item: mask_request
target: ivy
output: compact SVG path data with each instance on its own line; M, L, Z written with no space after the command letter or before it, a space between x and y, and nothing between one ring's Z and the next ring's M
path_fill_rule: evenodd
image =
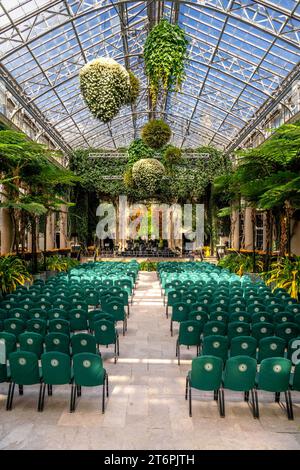
M145 70L150 82L150 91L154 106L161 88L164 92L171 91L178 91L184 79L184 69L187 58L187 50L188 42L182 29L177 25L170 24L166 19L162 19L150 32L146 40L144 47Z

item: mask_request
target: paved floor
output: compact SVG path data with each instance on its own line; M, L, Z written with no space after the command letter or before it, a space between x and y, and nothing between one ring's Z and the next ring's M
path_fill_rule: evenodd
M226 393L226 418L219 417L216 405L210 394L194 394L193 417L189 419L187 403L184 398L185 378L195 351L182 349L182 363L179 368L175 359L176 329L174 338L170 338L169 323L166 319L156 273L140 273L138 286L128 325L128 331L125 337L120 336L120 359L115 366L110 350L103 349L103 356L110 380L110 396L105 414L100 412L100 389L84 389L75 413L69 414L69 387L56 387L53 396L47 399L44 413L36 412L37 387L27 387L23 397L16 395L13 411L5 412L7 384L0 384L0 449L157 449L300 449L300 394L295 395L295 422L289 422L279 405L272 403L269 394L261 396L260 404L261 420L254 420L247 405L239 394Z

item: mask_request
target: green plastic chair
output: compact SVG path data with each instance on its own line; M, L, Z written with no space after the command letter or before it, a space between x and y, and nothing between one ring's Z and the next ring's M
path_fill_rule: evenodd
M56 332L52 332L54 333L48 333L45 337L45 342L46 352L51 352L56 351L61 352L65 354L69 354L70 356L70 347L69 349L70 340L69 336L65 334Z
M55 332L62 333L66 335L70 336L70 322L66 320L62 319L55 319L49 321L48 329L49 333Z
M232 338L230 346L230 357L241 356L247 356L251 357L255 359L256 357L257 341L254 337L248 336L237 336Z
M235 322L240 322L251 323L252 317L250 313L243 311L245 312L234 312L229 315L229 321L230 323Z
M47 320L48 318L48 314L46 310L43 310L39 308L32 308L28 313L28 319L40 319Z
M274 315L274 323L279 324L287 322L295 322L295 315L289 312L279 312Z
M268 358L261 361L256 389L275 393L275 402L280 403L280 393L284 391L286 403L286 410L288 419L293 420L293 410L290 389L290 378L292 363L289 359L279 357Z
M113 322L106 320L102 319L94 323L95 335L96 342L98 346L103 345L107 347L112 344L114 344L114 360L115 364L119 355L119 336L117 331Z
M96 341L95 336L92 335L87 333L79 333L77 334L76 334L71 337L71 341L72 355L78 354L81 353L86 353L86 352L95 354L98 352L97 349L97 345Z
M44 411L45 397L45 391L47 385L48 391L48 395L52 395L53 391L52 387L59 385L64 385L72 383L72 379L71 362L70 356L57 351L47 352L41 355L42 375L43 375L42 380L40 387L40 394L41 398L40 405L40 411Z
M287 312L289 312L295 315L299 314L300 312L300 305L298 304L294 304L294 303L290 305L287 305L285 308L286 313Z
M179 323L183 321L187 321L188 320L189 308L186 304L182 302L179 302L172 305L172 311L170 323L170 328L171 336L173 336L173 322L177 322Z
M81 397L81 387L84 386L91 387L98 386L102 386L102 413L105 413L105 389L107 398L109 394L108 387L108 376L106 371L103 367L102 358L98 354L86 353L81 353L73 356L74 383L72 384L70 406L70 412L74 412L76 407L76 395Z
M26 323L23 320L15 318L13 319L8 319L4 320L3 325L4 323L4 331L14 334L18 340L19 335L25 330Z
M12 408L15 386L16 384L19 385L19 391L22 396L23 392L23 387L26 385L33 385L40 384L41 380L39 370L38 359L37 355L31 352L25 351L17 351L10 354L9 358L10 366L10 381L6 407L7 410L11 410ZM40 411L41 391L39 395L38 406L38 411Z
M69 313L70 330L73 332L75 331L79 331L88 330L88 316L86 313L81 310L72 309Z
M242 356L237 356L229 358L226 363L225 367L223 384L223 388L235 391L244 392L244 397L245 401L249 402L249 393L251 393L251 405L254 419L259 417L258 404L257 391L255 387L256 372L257 364L255 358L244 355ZM224 401L224 417L225 415L225 399Z
M200 337L202 328L198 321L189 320L180 322L178 338L176 344L176 356L178 359L178 365L180 365L180 345L184 345L189 347L192 346L196 346L196 354L198 357L201 343L201 339Z
M259 342L258 361L259 363L263 360L267 358L274 357L284 357L286 342L281 338L274 336L270 337L262 338Z
M65 310L60 309L56 308L52 308L52 309L48 311L48 319L51 320L57 320L61 319L63 320L67 320L69 319L69 315L67 311Z
M168 318L168 311L169 307L173 307L175 303L181 302L182 296L182 295L177 288L173 290L168 292L166 306L166 318Z
M257 312L252 315L252 324L264 322L271 323L272 325L274 318L274 317L271 313L267 312Z
M222 335L210 335L203 338L202 347L202 355L207 356L207 355L221 358L224 364L228 358L228 354L229 342L227 337Z
M234 337L241 336L250 336L250 325L249 323L237 321L238 322L230 322L228 325L228 336L230 342Z
M223 364L222 360L218 357L208 355L204 355L193 359L191 371L189 371L186 380L185 400L189 397L189 416L192 417L192 388L202 391L213 391L214 397L218 404L220 416L224 416L223 406L224 402L224 397L221 388Z
M38 358L40 358L43 352L44 346L44 340L43 336L37 333L33 332L25 332L19 335L19 339L20 351L26 351L31 352L36 354Z
M268 322L260 322L252 325L252 335L258 342L263 338L273 336L274 332L274 325Z
M12 319L17 318L15 319L20 319L24 321L26 321L28 317L28 311L24 310L26 309L16 308L12 308L14 309L9 310L7 316L7 318Z
M299 334L299 329L298 325L292 322L287 322L279 324L278 324L275 329L275 335L285 340L286 344L292 339L297 337Z
M283 313L284 311L284 307L280 304L274 304L272 305L268 305L266 309L269 313L273 314L274 316L279 313Z
M224 323L227 324L229 320L229 316L228 312L220 311L222 312L214 312L210 313L210 321L219 321Z
M204 324L203 334L204 336L215 335L225 335L227 330L227 326L225 323L218 321L210 321Z
M123 323L123 335L124 337L126 330L127 332L127 317L123 303L118 300L118 301L115 300L110 302L106 305L106 313L111 314L113 317L114 322L118 323L116 322L122 321Z
M47 331L47 322L43 319L31 319L26 322L26 331L30 332L34 332L39 334L43 336L45 336Z

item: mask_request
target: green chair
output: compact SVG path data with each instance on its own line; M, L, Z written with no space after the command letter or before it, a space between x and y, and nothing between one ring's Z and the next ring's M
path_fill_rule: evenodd
M47 320L48 318L48 314L46 310L43 310L39 308L32 308L28 313L28 319L40 319Z
M290 304L292 305L288 305L285 307L285 311L288 312L292 313L292 314L296 315L300 313L300 305L298 304Z
M96 342L98 346L103 345L107 347L112 344L114 344L114 360L115 364L119 355L119 336L117 331L113 322L107 320L101 319L103 320L96 321L94 325L95 336Z
M176 289L175 290L169 291L167 296L166 311L166 316L168 319L168 311L169 307L173 307L173 305L181 301L182 296L180 292Z
M51 320L57 320L61 319L63 320L67 320L69 319L69 315L67 311L57 308L52 308L52 309L48 311L48 319Z
M287 322L295 322L295 315L289 312L279 312L274 315L274 323L279 324Z
M272 325L274 318L274 317L271 313L265 312L257 312L252 315L252 324L264 322L271 323Z
M19 385L19 389L21 396L23 393L23 387L26 385L33 385L40 384L41 380L39 370L38 359L37 355L31 352L25 351L17 351L10 354L9 358L10 366L10 381L6 407L7 411L12 409L15 385ZM38 411L40 411L41 391L40 391L38 403Z
M85 311L84 313L82 310L71 309L69 313L70 330L73 332L75 331L79 331L88 330L88 316Z
M263 360L267 358L274 357L284 357L286 343L283 339L279 337L273 336L274 337L270 337L262 338L259 342L258 361L259 363Z
M28 317L28 311L24 310L26 309L16 308L14 308L8 311L8 313L7 318L12 319L17 318L15 319L20 319L24 321L26 321Z
M42 373L42 381L40 387L40 395L41 399L40 404L40 411L44 411L45 395L46 385L48 388L48 394L52 395L53 392L52 387L58 385L64 385L72 383L72 379L71 362L70 356L57 351L43 353L41 357Z
M19 346L20 351L26 351L31 352L36 354L38 358L40 358L43 352L44 346L44 340L43 336L37 333L33 332L25 332L19 335L19 342L20 348Z
M259 313L257 312L262 312L266 311L266 308L264 304L258 303L260 304L251 304L247 306L247 311L252 314Z
M81 353L73 356L74 383L72 384L70 406L70 412L74 412L76 407L76 395L81 397L81 387L84 386L89 387L102 386L102 414L105 410L105 387L106 389L106 395L108 398L108 376L103 366L102 358L98 354L86 353Z
M54 333L48 333L45 337L45 342L46 352L51 352L56 351L61 352L65 354L69 354L70 356L70 347L69 349L70 340L69 336L65 334L56 332L52 332Z
M284 311L284 307L280 304L271 304L273 305L268 305L266 309L267 311L268 312L274 315L274 316L279 313L283 313Z
M91 290L85 294L85 300L88 305L95 306L99 305L100 301L99 295L97 291L95 290Z
M49 333L55 332L62 333L66 335L70 336L70 322L66 320L62 319L54 319L49 321L48 329Z
M203 313L206 313L208 316L208 306L204 305L200 304L202 303L197 302L193 304L192 303L191 310L191 311L195 311Z
M297 337L299 333L299 326L296 324L292 322L287 322L279 324L278 324L275 329L275 335L285 340L286 344L292 339Z
M252 317L248 312L234 312L229 315L229 321L230 323L235 322L240 322L251 323Z
M249 323L237 321L238 322L230 322L228 325L228 336L230 342L234 337L241 336L250 336L250 325Z
M227 337L222 335L212 335L203 337L202 348L202 355L207 356L207 355L212 356L218 357L222 359L223 363L225 363L228 357L229 342Z
M179 323L183 321L187 321L188 320L189 308L186 304L182 302L179 302L172 305L172 311L170 323L170 328L171 336L173 336L173 322L177 322Z
M247 356L251 357L255 359L256 357L257 341L254 337L248 336L237 336L232 338L230 346L230 357L241 356Z
M184 345L189 347L192 346L196 346L196 354L198 357L201 343L201 327L198 321L189 320L180 322L178 338L176 344L176 356L178 359L178 365L180 365L180 345Z
M30 332L34 332L39 334L43 336L45 336L47 331L47 322L43 319L38 319L32 319L27 321L26 324L26 331Z
M122 321L123 323L123 335L124 337L126 330L127 332L127 317L123 303L118 300L113 300L106 305L106 313L111 314L113 317L113 321L117 323L117 322Z
M80 333L73 335L71 338L71 343L72 353L73 357L76 354L82 353L86 353L86 352L95 354L98 352L97 349L97 345L96 341L95 336L92 335L87 333Z
M245 401L249 402L249 394L251 391L251 405L254 419L259 417L257 393L255 386L256 372L257 364L255 358L244 355L242 356L237 356L229 358L226 363L225 367L223 384L223 388L234 391L244 392L244 397ZM225 415L225 399L224 401L224 417Z
M225 323L218 321L210 321L204 324L203 334L204 336L215 335L222 335L224 336L226 334L227 326Z
M26 323L23 320L15 318L13 319L8 319L4 320L3 325L4 323L4 331L14 334L17 339L21 333L25 330Z
M252 335L258 342L263 338L273 336L274 332L274 325L268 322L260 322L252 325Z
M204 355L193 359L191 371L189 371L186 380L185 400L189 395L189 416L192 417L192 388L202 391L212 391L215 400L217 400L219 409L220 416L223 417L224 413L223 409L224 399L221 389L223 362L219 357L208 355Z
M293 413L292 402L289 383L292 365L292 362L288 359L281 357L277 357L273 358L269 358L262 360L256 385L256 389L275 393L275 402L280 403L280 393L284 392L286 403L286 410L288 419L293 419Z
M210 315L210 321L219 321L224 323L227 324L229 320L229 316L228 312L212 312Z
M246 309L246 306L244 304L240 303L241 304L233 303L235 304L230 304L228 307L228 311L231 313L244 313Z
M197 321L201 327L201 332L203 331L204 325L208 320L208 314L205 312L191 311L193 312L189 312L188 316L188 320L190 320Z

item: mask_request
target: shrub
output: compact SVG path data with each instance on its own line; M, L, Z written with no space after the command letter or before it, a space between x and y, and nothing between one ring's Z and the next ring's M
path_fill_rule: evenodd
M138 161L133 165L132 170L132 174L133 180L137 187L146 191L152 195L157 189L159 185L161 179L165 174L165 168L163 164L156 159L152 158L142 159Z
M171 145L167 147L164 153L164 159L167 164L171 165L178 164L181 160L182 156L182 152L180 148L173 146L171 146Z
M144 143L142 139L135 139L130 145L128 149L128 158L129 156L128 164L133 164L137 161L143 158L149 158L154 157L154 153L153 149L152 149Z
M46 261L47 270L54 271L62 272L66 272L70 269L77 266L79 263L76 259L67 257L61 257L58 255L53 255L55 256L48 257Z
M154 149L159 149L168 143L171 137L171 130L168 124L162 120L152 120L143 126L141 135L143 140L145 144Z
M146 271L150 272L157 271L157 262L149 261L151 260L147 260L140 263L140 270L142 271Z
M24 262L20 259L14 256L5 256L0 258L0 288L2 293L6 294L14 291L18 285L24 285L26 281L31 281L31 276L27 270Z

